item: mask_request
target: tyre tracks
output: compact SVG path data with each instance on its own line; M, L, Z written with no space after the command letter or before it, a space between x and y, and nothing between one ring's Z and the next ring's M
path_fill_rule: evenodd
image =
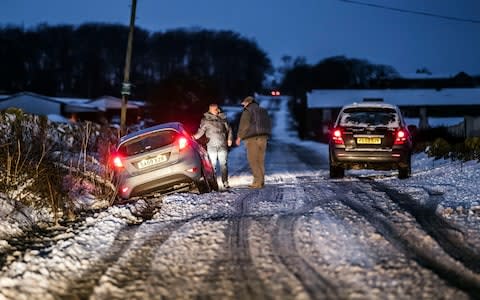
M145 284L152 271L148 268L154 258L155 252L172 234L187 222L182 220L153 225L133 225L136 228L130 228L132 225L124 229L116 238L116 244L109 248L113 250L104 261L104 266L96 272L90 272L81 276L87 278L91 278L90 282L95 283L84 287L76 283L72 289L83 290L90 290L91 295L95 295L101 299L126 299L133 298L140 292L146 292L148 288ZM151 231L155 228L155 232Z
M334 284L315 270L298 251L295 241L295 223L299 217L298 215L288 215L280 217L277 223L277 230L273 236L273 248L277 251L276 253L280 260L302 285L309 296L313 299L347 299L342 294L339 287Z
M250 219L244 216L249 213L248 200L257 197L259 193L256 191L250 191L242 195L236 200L235 205L236 217L230 220L227 234L228 238L228 243L234 275L230 276L236 280L234 287L235 291L235 297L238 299L271 299L267 290L255 269L250 251L248 228L249 230Z
M278 267L291 275L283 274L282 279L290 277L294 278L302 288L305 294L312 299L346 299L341 291L341 287L318 272L302 255L299 251L295 239L295 225L299 218L312 215L312 211L322 200L309 201L298 207L288 210L281 206L285 204L283 189L275 186L269 186L261 190L250 191L237 198L235 205L237 214L231 219L228 233L230 249L233 263L237 266L234 277L245 284L237 286L235 293L237 299L268 299L276 297L273 291L277 288L282 291L282 298L292 299L301 292L290 290L296 284L290 283L281 287L276 286L279 282L271 282L274 286L267 286L262 282L254 263L251 252L268 253L274 257L264 259L272 259L279 265ZM256 239L248 234L253 221L262 222L264 230L268 226L264 224L272 224L267 231L270 238L269 250L261 249L251 249L251 247L260 247L265 243L256 243L252 245L249 241ZM263 201L272 204L276 203L282 207L279 212L259 212L257 216L251 212L250 202Z
M350 182L352 183L341 183L337 185L338 200L342 202L361 215L382 234L384 238L391 242L396 248L401 250L409 257L414 259L437 274L450 284L464 291L474 298L480 296L480 279L479 275L473 272L460 263L453 257L449 255L449 251L445 252L443 248L438 245L435 237L444 232L452 228L433 217L421 217L422 210L416 212L417 217L423 220L418 223L414 218L414 224L410 223L409 217L402 212L397 211L393 212L383 209L375 204L376 201L389 201L395 203L406 200L393 190L377 184L370 184L365 182L359 183ZM370 186L383 192L386 196L381 199L376 199L369 193L365 192L365 186ZM433 230L430 226L446 226L442 229L437 229ZM426 233L435 232L433 237ZM409 207L407 214L414 209ZM424 232L423 227L430 228ZM344 195L350 192L354 195ZM401 205L405 207L406 202ZM456 247L464 249L466 247ZM420 222L423 226L419 226Z
M442 199L435 199L442 196L429 193L430 200L428 205L422 205L418 203L407 194L401 193L381 183L376 182L371 185L377 190L385 193L402 208L412 214L425 231L436 240L439 245L452 257L462 262L464 266L476 273L480 273L480 250L469 246L466 242L465 234L458 228L436 214L436 206Z

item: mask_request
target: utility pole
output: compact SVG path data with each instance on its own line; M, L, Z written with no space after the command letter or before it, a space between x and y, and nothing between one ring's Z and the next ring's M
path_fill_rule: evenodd
M131 58L132 52L133 36L135 24L136 4L137 0L132 0L131 10L130 25L128 38L126 55L124 73L124 80L122 84L121 95L122 93L121 119L120 117L121 127L121 133L120 131L121 136L126 135L126 123L127 107L128 97L131 93L131 83L129 82L130 72Z

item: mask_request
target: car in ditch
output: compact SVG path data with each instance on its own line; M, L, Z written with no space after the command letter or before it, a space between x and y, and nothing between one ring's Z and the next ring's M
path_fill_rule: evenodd
M219 190L214 168L205 149L189 134L180 122L170 122L149 127L129 134L122 137L117 144L111 160L114 168L114 181L117 188L118 197L125 200L133 197L156 193L166 193L176 191L193 191L204 193Z
M345 170L352 169L398 170L398 178L408 178L411 174L412 138L399 108L395 105L383 102L383 100L366 100L361 102L349 104L342 107L333 126L330 131L329 146L330 178L344 178Z

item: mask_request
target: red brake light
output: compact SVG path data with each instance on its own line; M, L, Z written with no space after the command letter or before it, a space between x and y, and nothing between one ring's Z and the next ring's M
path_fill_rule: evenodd
M272 90L271 93L272 96L280 96L280 91L276 90Z
M182 150L188 146L188 141L186 137L182 136L181 135L178 139L178 142L179 150Z
M399 129L396 133L395 138L395 140L394 144L397 145L404 144L406 142L407 138L407 132L402 129Z
M332 139L335 144L344 144L343 138L342 137L342 133L340 129L337 129L333 131Z
M112 160L114 167L118 168L122 168L124 167L120 156L119 155L115 155Z

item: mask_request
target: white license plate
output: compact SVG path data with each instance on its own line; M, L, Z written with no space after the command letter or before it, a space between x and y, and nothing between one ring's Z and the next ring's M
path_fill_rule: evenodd
M377 137L358 137L357 140L357 144L381 144L381 138Z
M139 169L141 169L155 165L160 163L166 161L166 156L164 155L160 155L152 158L142 160L136 164Z

